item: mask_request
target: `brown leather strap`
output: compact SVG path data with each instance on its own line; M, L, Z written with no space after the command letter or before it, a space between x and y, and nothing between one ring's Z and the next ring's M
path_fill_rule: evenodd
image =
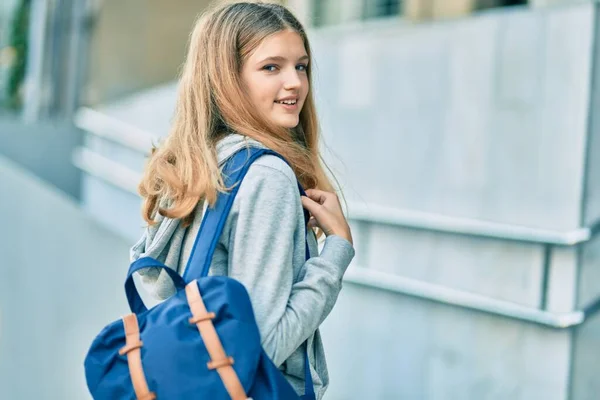
M186 285L186 295L192 314L189 322L196 324L211 359L207 365L209 369L216 369L226 389L232 400L245 400L248 398L235 371L232 366L234 362L233 358L227 356L212 322L212 318L216 317L214 313L208 313L200 294L196 280L195 280Z
M203 315L196 316L192 316L189 320L190 324L196 324L203 321L207 320L211 320L215 318L216 317L215 313L211 312L208 313Z
M143 344L140 339L138 322L136 315L132 313L123 317L124 328L126 336L126 343L124 347L119 350L119 354L122 355L126 354L132 382L135 393L138 400L153 400L157 398L154 393L150 392L145 377L141 361L141 348Z
M234 364L234 361L232 357L227 357L226 359L218 360L211 360L211 361L207 363L208 368L212 370L213 369L217 369L222 367L228 365L230 366Z

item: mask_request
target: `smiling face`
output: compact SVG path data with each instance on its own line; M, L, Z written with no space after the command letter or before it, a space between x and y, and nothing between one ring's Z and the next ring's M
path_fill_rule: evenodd
M309 59L301 35L288 29L274 34L265 38L243 63L242 70L242 79L247 88L251 100L256 109L274 124L287 128L295 128L299 122L299 116L309 90L309 82L307 72Z

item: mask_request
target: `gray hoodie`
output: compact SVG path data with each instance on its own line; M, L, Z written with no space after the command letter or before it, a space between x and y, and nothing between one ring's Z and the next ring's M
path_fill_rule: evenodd
M271 155L264 155L253 163L242 183L231 209L211 263L209 275L226 275L241 282L249 292L264 349L299 394L304 394L304 362L302 345L308 338L308 353L317 399L321 399L329 383L325 354L318 328L333 308L342 286L342 278L355 253L350 242L334 234L325 239L321 253L318 255L318 244L313 231L309 232L308 241L311 258L305 262L305 231L303 210L294 172L283 160ZM161 217L158 224L148 228L141 239L131 248L131 261L147 256L157 259L182 274L185 267L206 206L199 203L192 224L184 229L178 220ZM144 287L158 299L165 299L174 293L174 288L167 274L157 269L147 269L141 274ZM247 146L264 147L261 143L237 134L230 134L217 144L217 156L220 165L237 151Z

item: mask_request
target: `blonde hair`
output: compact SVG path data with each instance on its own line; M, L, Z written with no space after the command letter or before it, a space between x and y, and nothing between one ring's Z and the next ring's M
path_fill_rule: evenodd
M240 72L244 61L266 37L284 30L291 30L300 34L309 58L311 53L307 36L300 22L283 6L271 3L238 2L216 6L199 17L191 34L186 60L181 71L176 108L171 130L161 146L153 148L137 191L143 196L142 216L151 225L155 223L156 214L171 218L181 218L186 226L191 222L196 205L203 199L213 206L219 193L227 190L222 179L216 156L216 142L228 132L236 132L258 141L282 155L291 166L303 187L333 191L333 186L325 173L323 160L319 152L319 129L312 90L308 94L300 114L300 122L296 128L290 129L275 125L254 110L252 103L244 88ZM307 71L310 85L311 72L309 67Z

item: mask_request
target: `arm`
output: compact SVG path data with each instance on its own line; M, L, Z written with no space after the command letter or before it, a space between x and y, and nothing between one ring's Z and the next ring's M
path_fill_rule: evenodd
M303 267L305 273L302 280L294 284L294 261L304 263L305 234L303 224L302 207L297 185L285 172L265 165L255 164L250 169L242 184L229 216L228 221L229 276L242 282L250 294L264 349L277 366L281 365L319 326L332 309L341 288L341 281L344 273L354 255L354 249L348 241L338 236L332 235L327 238L321 254L308 260Z

